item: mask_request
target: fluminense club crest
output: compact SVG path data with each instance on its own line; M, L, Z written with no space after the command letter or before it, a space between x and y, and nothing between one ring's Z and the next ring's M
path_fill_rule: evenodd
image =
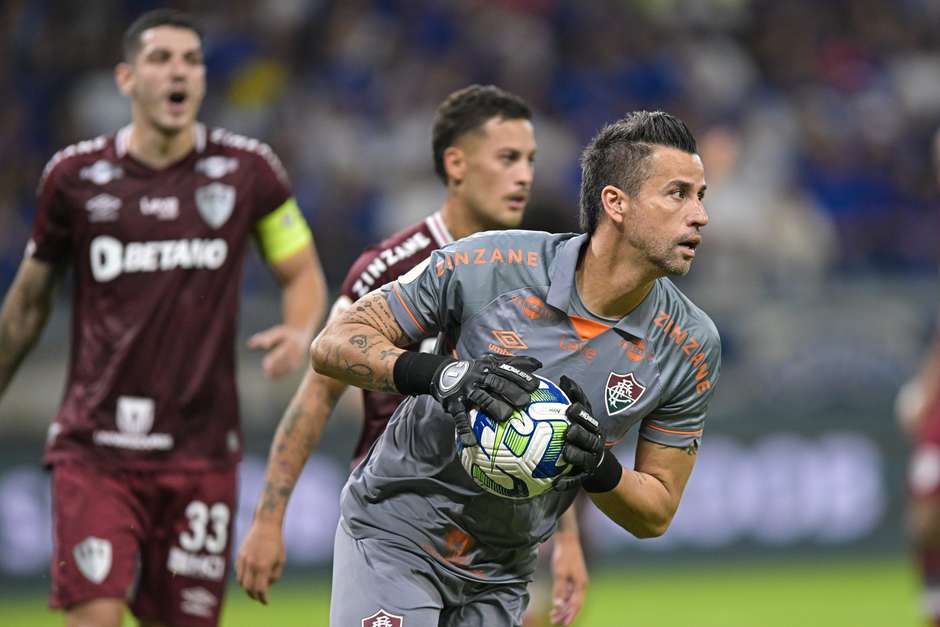
M207 224L216 229L222 226L230 217L234 209L236 192L234 187L221 183L216 182L195 189L195 198L198 211Z
M361 627L404 627L404 622L403 617L391 614L381 609L369 617L362 618Z
M102 583L110 571L112 563L112 546L110 541L92 536L90 536L74 547L73 554L78 569L86 578L96 584Z
M613 416L626 410L636 403L646 390L646 386L642 385L635 377L633 373L622 374L611 372L608 378L605 391L605 396L608 415Z

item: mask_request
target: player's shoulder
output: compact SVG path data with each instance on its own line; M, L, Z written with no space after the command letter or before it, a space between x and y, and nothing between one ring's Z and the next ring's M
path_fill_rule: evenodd
M404 228L365 249L360 255L351 268L350 273L354 273L359 268L370 263L376 259L384 259L384 266L392 266L412 257L419 261L425 258L434 250L441 246L441 242L437 241L432 231L430 231L425 221L423 221Z
M662 278L657 281L659 305L654 323L659 327L681 325L681 328L694 334L701 340L703 345L710 345L720 349L720 336L717 326L708 314L697 305L668 278Z
M515 274L525 280L534 279L533 272L541 279L547 277L550 272L554 259L577 234L571 233L553 233L531 230L512 229L480 232L457 241L441 249L437 264L449 270L458 270L474 273L488 273L497 269L501 272L516 270Z
M250 164L265 163L280 178L286 182L288 178L282 163L270 145L259 139L237 133L221 127L214 127L207 132L205 152L208 156L200 162L202 167L213 169L237 167L237 162L226 161L226 159L244 160Z
M435 233L430 222L431 217L403 228L368 248L367 251L377 254L387 250L393 250L397 247L405 246L410 251L433 250L449 243L449 238L443 239L439 233Z
M122 172L115 155L114 145L115 135L111 134L82 140L69 145L57 151L44 166L40 180L40 185L52 178L63 176L74 176L101 185L121 176Z
M490 248L553 252L577 234L565 233L560 234L541 231L517 229L502 230L486 231L476 233L456 241L449 245L443 250L463 251L484 248Z
M423 220L402 229L365 249L351 266L343 283L343 293L353 298L359 298L375 288L396 278L429 257L432 252L451 240L445 231L438 229L438 225L434 220L437 213Z
M443 248L432 256L433 271L437 277L452 277L463 286L465 292L470 291L488 300L497 294L516 289L550 284L553 261L574 234L553 234L541 231L517 230L503 230L483 232L461 239Z

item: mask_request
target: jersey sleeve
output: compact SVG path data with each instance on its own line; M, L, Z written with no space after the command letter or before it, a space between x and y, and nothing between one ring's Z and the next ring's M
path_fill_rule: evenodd
M721 351L720 339L717 330L710 324L711 329L701 349L701 359L693 359L691 366L668 399L653 412L642 421L639 433L641 437L666 446L681 447L696 446L700 444L708 407L716 389L720 373Z
M37 210L30 242L27 248L26 255L56 265L66 262L71 249L72 239L71 217L61 187L62 174L61 167L54 167L45 174L40 182L37 194Z
M312 240L312 233L296 201L292 195L286 173L278 158L266 145L258 158L254 192L257 220L255 226L255 237L263 257L269 262L276 262L284 259L299 251Z
M444 249L434 251L431 256L394 281L388 283L381 288L398 323L413 342L459 326L463 310L463 301L460 272L447 266L446 254Z

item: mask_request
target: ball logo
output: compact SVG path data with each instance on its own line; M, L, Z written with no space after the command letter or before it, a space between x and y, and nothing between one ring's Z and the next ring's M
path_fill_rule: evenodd
M622 374L611 372L608 378L605 393L607 414L611 416L624 412L638 401L646 390L646 386L637 381L633 373Z
M404 621L402 616L394 615L387 612L382 608L379 611L361 620L361 627L404 627Z

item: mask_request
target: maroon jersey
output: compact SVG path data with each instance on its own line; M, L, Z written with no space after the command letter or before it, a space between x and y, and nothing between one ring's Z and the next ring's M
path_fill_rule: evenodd
M440 212L436 212L421 222L406 228L364 251L350 269L343 283L337 306L342 308L375 289L399 277L429 257L433 251L453 241L441 218ZM404 397L400 395L363 390L364 424L354 455L354 463L358 463L385 428L389 419ZM429 351L431 347L414 344L407 349Z
M256 222L291 198L284 170L268 146L249 138L197 125L195 147L188 155L165 169L153 170L127 153L130 128L68 147L56 154L46 167L40 183L37 216L27 255L57 265L71 264L74 270L72 342L68 376L62 405L50 430L44 461L82 460L134 469L203 468L233 464L241 457L240 425L235 383L235 328L244 256Z

